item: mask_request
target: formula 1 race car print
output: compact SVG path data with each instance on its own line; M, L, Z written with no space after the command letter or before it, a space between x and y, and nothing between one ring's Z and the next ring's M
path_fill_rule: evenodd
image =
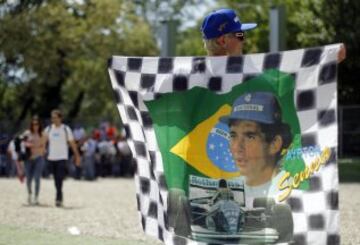
M168 208L169 226L173 228L176 235L187 237L193 240L209 243L228 244L269 244L285 242L291 243L293 239L293 221L290 207L286 204L276 204L273 198L256 198L254 199L252 208L247 208L239 204L233 197L231 190L225 190L217 191L215 195L211 195L192 199L186 198L184 190L172 188L169 193Z

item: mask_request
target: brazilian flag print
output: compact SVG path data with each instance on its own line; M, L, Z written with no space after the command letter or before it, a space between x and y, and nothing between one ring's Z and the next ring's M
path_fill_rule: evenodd
M290 125L294 138L291 148L300 148L301 143L299 122L294 105L294 90L295 82L292 76L275 70L267 70L262 74L234 87L230 92L223 94L217 94L207 89L196 87L184 92L177 92L164 95L160 98L146 103L153 121L157 140L160 147L164 165L166 180L169 187L175 187L187 190L189 174L219 179L221 178L230 179L241 175L236 166L229 151L228 126L223 123L219 122L219 118L230 113L232 104L236 98L245 93L260 91L273 93L278 99L282 108L283 120ZM283 161L283 169L294 174L304 169L304 162L300 159ZM304 182L301 187L307 187Z

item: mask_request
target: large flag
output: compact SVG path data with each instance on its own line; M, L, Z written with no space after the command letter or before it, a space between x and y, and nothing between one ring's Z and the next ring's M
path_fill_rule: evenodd
M339 244L338 175L337 158L337 55L340 45L335 45L264 54L252 54L236 57L128 57L114 56L109 61L109 73L117 105L137 167L135 176L137 204L143 229L148 234L156 237L168 244L282 244L286 243L305 244Z

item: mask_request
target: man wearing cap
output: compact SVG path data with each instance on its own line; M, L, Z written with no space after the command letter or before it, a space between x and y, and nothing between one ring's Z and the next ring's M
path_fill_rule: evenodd
M291 144L292 138L289 125L282 122L281 109L276 97L272 93L266 92L254 92L250 93L246 93L237 98L233 105L231 114L220 118L220 121L227 124L230 129L230 150L236 164L239 169L245 184L246 206L252 206L254 198L263 197L274 197L279 191L277 187L278 182L282 175L280 170L281 152Z
M244 31L253 29L258 25L255 23L241 23L235 12L231 9L221 9L212 12L206 16L202 24L201 30L203 35L204 45L207 51L209 56L216 56L227 55L232 56L241 55L244 43Z
M207 51L209 56L237 56L242 55L245 35L245 31L253 29L257 27L257 23L241 23L240 19L236 14L234 10L230 9L219 9L208 14L204 19L201 27L202 37L203 35L204 46ZM342 44L338 53L338 63L342 62L346 57L346 49L344 44Z

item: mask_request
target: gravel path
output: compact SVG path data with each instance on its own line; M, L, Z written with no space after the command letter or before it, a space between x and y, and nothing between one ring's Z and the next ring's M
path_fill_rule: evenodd
M70 227L77 227L82 234L86 234L94 236L134 240L134 244L138 241L146 241L147 244L157 245L161 243L150 237L143 234L136 209L135 190L133 179L100 179L94 182L76 181L69 179L64 182L64 208L54 208L54 202L55 190L52 179L43 179L41 183L40 206L28 206L26 203L26 196L25 185L20 183L17 179L12 179L0 178L0 224L39 229L55 232L68 233ZM341 238L342 244L360 244L360 230L359 226L360 218L360 184L340 184L341 233Z
M341 244L350 245L360 245L360 184L340 184L340 196L339 200L340 208L340 225Z
M52 179L42 179L41 186L41 191L39 201L41 206L31 206L27 205L27 197L25 184L21 184L17 179L6 179L0 178L0 223L8 225L40 229L55 232L67 233L71 227L77 227L81 233L96 236L117 238L129 240L140 241L149 241L149 244L162 244L154 239L145 235L142 231L138 217L136 206L135 192L135 188L133 179L100 179L93 182L81 181L77 181L69 179L64 182L64 208L56 208L54 204L55 194L55 188Z

